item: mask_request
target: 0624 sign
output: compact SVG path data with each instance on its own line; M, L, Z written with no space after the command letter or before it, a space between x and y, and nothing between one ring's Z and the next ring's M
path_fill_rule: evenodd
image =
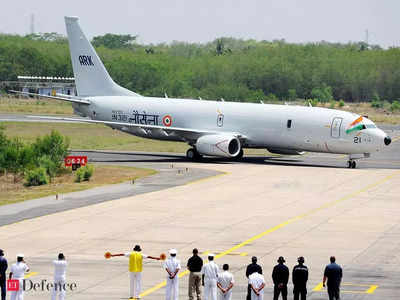
M88 160L87 161L87 156L67 156L64 161L66 167L72 167L73 170L75 170L80 167L86 165Z

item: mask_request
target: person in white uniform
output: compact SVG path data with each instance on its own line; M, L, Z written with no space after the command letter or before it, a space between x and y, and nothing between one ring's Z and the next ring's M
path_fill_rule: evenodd
M232 294L232 288L234 284L234 279L233 274L232 274L228 271L229 269L229 265L224 263L223 268L223 272L218 275L217 286L219 289L220 293L220 300L231 300Z
M67 263L65 259L65 257L63 253L59 253L58 258L58 260L54 260L53 262L54 268L54 287L52 291L51 299L56 300L57 298L57 293L59 296L59 300L64 300L66 291L65 292L66 275Z
M218 266L215 264L214 259L214 254L209 253L211 254L208 254L208 260L209 262L202 267L202 283L204 287L204 300L217 300L217 288L218 270Z
M251 287L251 300L263 300L264 289L265 285L265 280L263 275L257 272L253 272L249 277L249 283Z
M10 281L12 279L19 280L19 290L17 291L12 291L11 294L11 300L23 300L24 298L23 284L24 278L26 272L29 272L29 268L27 264L25 263L23 254L18 254L17 257L17 261L16 263L12 265L9 276Z
M177 253L177 249L171 249L170 251L169 249L170 257L165 261L164 265L164 269L165 269L168 275L167 274L166 285L166 300L178 300L179 292L179 283L178 272L180 271L181 267L180 262L176 257Z

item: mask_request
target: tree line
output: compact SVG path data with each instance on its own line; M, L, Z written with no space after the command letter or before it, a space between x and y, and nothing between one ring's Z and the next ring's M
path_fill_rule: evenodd
M350 102L367 101L378 99L391 102L400 99L400 48L383 49L378 46L356 43L339 44L324 42L300 44L291 44L283 40L267 41L244 40L231 38L221 38L205 44L174 42L169 44L143 45L136 43L136 36L107 34L103 36L94 37L93 42L100 56L113 79L122 86L146 96L174 97L181 98L224 99L228 101L237 101L258 102L262 100L274 100L317 99L321 101L342 100ZM66 38L56 33L48 33L25 36L11 35L0 35L0 81L17 79L17 75L70 77L73 75Z
M23 179L26 186L37 186L51 183L53 178L71 172L64 167L64 158L68 155L69 139L54 131L42 137L37 137L36 141L32 143L25 143L19 138L8 138L4 132L5 127L0 125L0 176L9 174L13 175L13 181L16 183ZM88 181L93 173L93 167L88 165L75 172L75 182Z

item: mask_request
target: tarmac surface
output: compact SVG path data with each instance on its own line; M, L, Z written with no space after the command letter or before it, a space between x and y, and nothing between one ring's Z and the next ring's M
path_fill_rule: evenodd
M206 159L200 163L187 162L182 155L118 152L85 152L95 162L158 168L160 177L148 177L142 186L145 191L124 197L124 188L116 188L121 192L114 201L82 203L89 206L80 207L79 200L70 200L66 194L57 208L64 211L51 211L52 203L37 201L33 208L43 216L0 227L0 248L4 249L11 265L17 252L23 252L31 269L28 279L35 283L52 280L53 272L51 262L61 250L69 262L67 282L77 284L77 290L67 293L67 299L128 299L128 260L122 257L106 260L103 255L107 251L114 253L128 252L136 244L140 244L146 254L156 256L176 247L182 266L180 285L180 299L186 299L188 277L185 266L193 248L197 247L203 253L207 251L217 253L216 264L229 263L236 282L233 291L233 299L244 299L247 286L244 270L254 254L263 268L267 283L264 299L272 299L272 286L271 273L278 257L283 254L291 270L298 256L303 255L310 270L308 299L327 299L327 294L320 286L324 267L333 254L344 269L341 299L400 299L400 155L399 127L386 128L395 141L382 152L359 162L357 170L344 168L347 158L339 155L309 154L299 157L249 157L238 163L222 159ZM161 299L165 297L164 282L166 275L161 262L149 260L144 265L142 298L147 299ZM32 210L28 207L4 207L0 207L0 222L5 218L4 210L18 214ZM50 297L50 292L28 290L24 299L41 299ZM88 193L88 198L107 198L106 190ZM289 299L292 299L292 285L289 283ZM76 199L85 199L84 193ZM143 186L154 184L153 188Z

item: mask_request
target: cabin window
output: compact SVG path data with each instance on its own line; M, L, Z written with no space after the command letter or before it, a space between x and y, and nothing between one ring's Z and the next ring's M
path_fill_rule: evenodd
M287 123L287 127L289 130L292 126L292 120L288 120Z

